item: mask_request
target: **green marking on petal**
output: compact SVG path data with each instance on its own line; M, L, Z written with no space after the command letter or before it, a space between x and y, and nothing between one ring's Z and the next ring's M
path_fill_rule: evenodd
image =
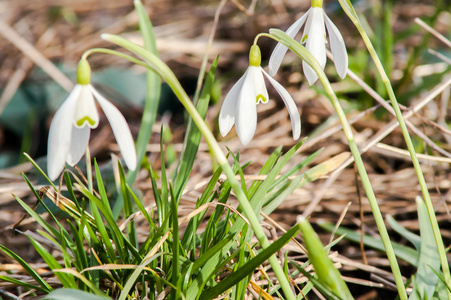
M305 36L304 34L301 40L301 43L305 43L306 39L307 41L308 35L307 33Z
M257 95L256 100L257 105L259 102L266 103L268 102L268 99L261 94Z
M89 124L90 126L94 126L95 125L95 121L90 118L89 116L86 116L76 121L76 125L77 127L81 127L83 126L85 122Z

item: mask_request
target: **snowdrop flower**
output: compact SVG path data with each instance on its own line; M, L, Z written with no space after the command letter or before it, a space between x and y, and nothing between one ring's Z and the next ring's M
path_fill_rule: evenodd
M126 164L129 169L134 170L137 164L136 152L133 139L127 123L124 117L114 105L97 92L97 91L90 83L90 67L86 59L82 59L78 65L77 74L77 84L56 113L50 126L48 144L48 164L47 166L48 174L51 180L56 180L64 168L66 162L71 166L76 165L85 152L88 145L90 134L90 129L98 127L99 121L99 116L94 99L95 98L104 112L110 124Z
M281 85L265 72L261 66L261 56L259 46L253 45L250 50L249 59L249 66L245 73L232 88L226 97L222 106L219 116L219 127L221 135L224 136L230 131L234 124L238 135L243 145L247 145L253 137L256 129L257 117L256 105L261 102L266 104L269 98L264 79L266 77L282 98L289 112L292 126L293 138L296 139L300 138L301 126L300 117L295 102L283 86Z
M312 0L312 6L304 15L288 28L286 32L290 37L294 38L304 24L305 23L304 31L300 42L304 44L307 50L315 57L322 69L324 69L326 62L326 48L325 43L327 43L326 34L326 27L329 38L331 51L334 58L334 62L338 75L343 79L346 75L348 63L348 58L343 38L338 29L326 15L322 7L322 0ZM274 50L270 58L269 65L269 75L274 76L277 72L288 48L280 43L279 43ZM315 71L304 61L303 66L304 73L310 86L315 83L318 77Z

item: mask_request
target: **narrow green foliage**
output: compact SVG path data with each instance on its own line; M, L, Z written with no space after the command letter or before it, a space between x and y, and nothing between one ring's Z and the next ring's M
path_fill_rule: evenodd
M179 271L179 262L180 258L179 243L180 245L179 239L179 235L178 212L178 203L175 198L174 192L171 186L170 187L171 198L172 226L172 282L173 286L178 288L171 291L171 298L175 300L179 299L180 295L180 288L182 288L178 285L179 281L178 279Z
M341 298L334 293L322 282L314 276L312 276L309 272L305 270L305 267L300 265L296 262L295 261L291 261L292 264L308 279L309 283L311 286L309 290L314 286L326 299L333 300L342 300L342 298ZM303 292L304 294L304 289Z
M59 232L51 225L47 222L38 214L18 197L14 195L15 198L18 203L25 209L27 213L37 221L39 225L40 225L48 232L54 237L59 235ZM47 207L48 212L50 211ZM51 215L53 217L54 217L52 213ZM42 201L41 204L43 204Z
M77 271L80 271L88 267L88 261L85 250L84 249L83 240L84 242L83 235L84 226L84 222L80 222L80 225L78 229L70 222L68 222L69 226L70 226L76 247L73 252L74 256L75 254L75 259Z
M322 148L308 157L303 161L282 175L281 175L279 179L283 178L285 180L276 180L274 184L275 185L266 196L264 205L262 211L266 214L270 214L296 189L301 188L306 184L315 180L327 174L333 170L345 160L349 156L345 153L338 155L314 167L307 170L302 174L299 175L292 179L288 180L288 174L292 175L297 172L303 167L312 161L322 150Z
M262 167L258 174L261 175L267 175L275 165L277 161L280 157L282 153L282 148L280 145L279 147L275 149L273 153L272 152L270 156ZM251 195L255 194L255 193L263 182L264 181L257 180L253 182L249 188L249 194Z
M57 244L59 243L48 234L44 232L40 231L38 231L39 233L54 243L54 244L59 246L59 248L63 254L64 264L66 268L70 268L73 261L75 265L77 262L76 260L72 260L72 258L68 251L69 248L73 254L74 252L73 247L73 243L72 239L68 245L61 230L59 238L58 240L61 241L61 246Z
M34 290L45 293L48 293L52 290L48 290L43 288L39 286L34 285L20 280L4 275L0 275L0 281L9 282L18 286L20 286L26 289Z
M307 250L309 259L314 268L316 274L318 278L318 281L325 285L327 288L341 299L354 299L351 294L339 271L334 267L333 262L329 259L328 254L325 250L318 236L309 223L305 218L301 218L299 224L301 228L304 240L304 244Z
M111 209L105 207L105 206L98 198L93 195L84 187L76 185L82 194L87 197L90 201L95 203L100 211L106 219L108 225L108 229L110 234L110 238L113 240L115 245L118 250L118 254L120 259L123 263L129 263L130 259L129 255L124 251L126 244L128 241L121 231L116 223L112 214L111 213ZM136 251L135 254L140 255L136 253Z
M82 210L81 206L79 204L74 192L72 182L71 182L69 174L66 172L64 174L64 181L71 199L75 205L78 212L81 212Z
M49 183L54 189L55 190L57 190L56 186L54 184L49 178L47 175L42 169L27 153L23 153L23 154L27 159L34 167Z
M156 230L156 226L153 220L152 221L152 216L148 213L146 209L143 205L141 201L133 194L131 189L127 184L127 190L128 192L131 196L135 204L141 212L146 219L146 220L149 224L149 233Z
M179 199L188 180L197 154L202 134L195 124L193 122L192 118L189 116L187 124L187 129L184 141L184 150L183 150L179 161L179 165L173 179L174 183L174 190L176 199ZM211 96L211 90L214 83L216 69L218 62L218 56L213 63L207 77L201 94L196 106L196 108L201 117L205 119Z
M152 129L157 113L161 90L161 79L157 74L149 70L146 74L147 80L147 88L145 104L140 129L138 135L136 146L137 152L137 159L139 163L144 159L147 145L149 141L152 131ZM157 46L152 24L142 3L140 0L134 0L135 8L138 14L138 19L141 33L144 43L144 48L158 56ZM135 171L129 173L127 177L127 182L131 187L139 170L139 165ZM119 205L116 212L120 211Z
M268 191L285 165L289 160L296 152L306 139L303 139L294 146L284 155L280 159L274 166L268 174L267 178L262 182L258 189L252 195L249 201L254 207L254 211L259 212L263 204L261 200Z
M347 0L338 0L358 30L367 49L374 62L380 77L386 88L387 94L393 108L401 130L414 167L423 196L432 228L440 259L442 269L447 285L451 285L451 274L445 249L432 202L429 192L415 149L400 108L398 102L396 95L390 80L383 66L381 61L376 52L373 45L369 39L367 34L356 16L348 13L349 7L353 5ZM407 296L400 272L393 267L396 263L393 257L392 249L386 247L386 251L391 264L399 294L400 299L407 299ZM384 241L386 233L379 228ZM373 209L377 222L379 223L380 216L375 214ZM447 296L451 300L451 292Z
M389 235L387 230L374 192L368 175L365 168L359 149L355 141L353 132L345 113L327 77L318 62L306 48L282 31L277 29L270 29L271 36L282 42L291 50L313 68L317 74L339 118L350 149L354 159L356 167L360 177L366 194L383 243L388 260L393 274L400 298L403 300L407 300L407 294L399 266L393 248ZM382 74L385 74L381 65L377 64L378 71ZM385 76L382 81L387 84L388 80ZM365 34L365 42L370 42ZM397 107L398 111L396 115L400 114L399 107ZM352 7L351 3L346 2L347 5ZM359 23L357 17L355 22ZM393 91L389 90L388 95Z
M387 73L387 74L391 74L393 67L393 33L391 28L392 24L392 5L391 1L385 1L375 5L374 14L375 18L379 18L381 20L376 23L375 34L372 39L374 45L383 66ZM375 78L376 82L376 91L381 97L386 98L387 94L384 84L381 78L378 76Z
M416 199L421 238L421 244L419 253L418 266L417 272L414 278L414 288L409 299L415 300L418 299L431 299L434 294L439 278L435 275L434 270L439 270L440 266L440 258L438 254L438 250L434 240L433 230L428 218L427 208L423 201L419 196Z
M79 299L88 300L99 300L112 299L109 297L96 295L83 291L75 289L66 288L62 288L54 291L43 298L41 299L62 300L81 300Z
M224 270L227 265L231 264L232 260L236 259L237 256L244 245L240 245L237 250L225 257L221 260L216 263L214 269L212 267L211 272L207 272L211 269L208 268L203 268L199 274L194 282L200 284L199 288L192 289L191 286L189 287L186 295L186 299L193 299L190 298L193 291L196 291L197 297L196 295L195 299L203 300L202 296L202 292L206 289L207 286L212 286L214 283L215 274L222 274L226 270Z
M190 115L202 134L214 155L216 160L223 170L230 184L236 195L244 214L249 221L258 240L264 248L269 247L269 242L258 219L257 215L250 203L248 198L235 177L235 173L228 163L227 159L218 143L202 117L199 114L186 92L182 87L175 75L169 67L157 57L145 49L125 39L115 35L107 34L101 34L102 38L131 51L148 63L148 68L155 71L164 79ZM285 276L281 267L275 256L270 256L269 261L277 277L286 296L290 300L295 299L290 284Z
M111 242L110 237L106 228L104 224L101 216L96 204L94 202L92 203L91 204L91 209L94 217L96 221L97 227L102 243L99 245L103 251L99 251L101 254L105 251L108 255L108 259L106 259L107 262L112 263L117 263L117 260L115 251L112 243Z
M414 266L418 266L418 254L415 250L411 248L397 243L393 243L393 248L395 253L398 258L402 259L407 262ZM364 245L378 250L380 251L384 251L384 247L381 240L368 235L364 235L363 240ZM355 232L355 231L340 227L336 230L336 234L345 235L345 238L356 243L360 243L360 234ZM335 225L328 223L319 223L320 227L330 232L334 230Z
M5 246L0 244L0 250L20 264L29 275L41 286L36 288L38 289L45 292L49 292L53 290L53 288L37 273L34 269L30 267L28 263L18 255L9 249ZM7 281L15 280L12 278L8 280Z
M323 150L323 148L321 148L310 155L301 162L296 165L283 174L282 174L274 180L269 190L270 191L279 185L287 180L289 180L289 177L294 175L300 171L301 169L305 167L315 159Z
M48 265L51 270L60 269L62 269L62 267L52 255L38 242L33 238L30 236L28 236L32 244L36 250ZM71 275L63 273L54 273L63 285L64 287L71 288L77 288L77 285L74 277Z
M108 198L99 167L96 160L94 159L95 174L97 182L98 191L100 196L100 199L105 210L107 210L107 214L112 216L114 214L113 213L109 204Z
M165 208L162 201L162 196L157 184L156 178L156 174L149 164L149 170L150 170L149 174L152 186L152 190L154 197L157 209L158 217L158 224L160 228L163 222L163 211Z
M420 251L421 243L421 237L411 232L404 227L395 220L391 215L387 215L386 218L387 222L393 230L394 230L401 236L405 238L411 243L412 243L417 251Z
M248 273L244 273L243 268L252 256L253 253L251 248L248 243L243 242L245 238L244 235L240 242L245 247L241 247L238 253L234 267L231 274L235 274L238 272L243 276L239 282L234 282L229 288L233 288L232 289L231 299L244 299L247 287L249 284L252 275L255 268ZM201 296L201 300L204 296ZM226 291L228 288L225 289Z
M269 247L262 250L255 257L250 260L240 268L236 270L212 288L207 290L201 295L200 299L212 299L233 286L249 275L251 275L258 267L260 265L272 255L278 251L292 238L297 235L301 228L299 224L293 227L284 234L278 239L272 243Z
M169 183L167 175L164 155L163 134L162 135L163 129L163 124L160 129L160 156L161 172L160 176L161 184L161 191L160 189L162 204L161 202L162 207L158 207L158 210L162 209L162 213L159 215L162 215L162 221L170 211L169 188ZM161 227L161 222L160 225Z
M441 285L445 287L443 288L438 287L437 291L440 296L442 292L444 295L438 298L440 299L444 299L447 295L448 292L451 292L451 286L447 285L447 284L442 273L437 272L436 270L432 269L432 270L435 274L440 280L441 281L437 284L440 285L441 282ZM444 293L443 289L444 290L446 290L446 293Z
M124 203L124 217L127 218L132 215L134 211L133 206L133 202L131 201L131 197L127 185L124 172L120 163L118 161L118 166L120 178L120 184L122 196ZM128 239L133 247L137 248L138 246L136 229L134 220L131 220L127 226L127 235Z
M354 24L359 23L359 19L355 10L350 0L338 0L338 1L345 12Z

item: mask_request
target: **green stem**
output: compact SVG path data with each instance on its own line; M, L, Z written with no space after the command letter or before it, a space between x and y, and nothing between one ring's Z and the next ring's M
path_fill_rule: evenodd
M292 51L309 64L316 72L337 113L343 128L344 133L346 137L365 191L377 226L389 261L398 291L400 299L407 300L407 294L397 260L380 210L366 170L358 148L355 142L351 127L341 106L329 82L327 77L317 61L309 51L299 43L290 37L285 32L275 29L270 29L270 37L284 44Z
M126 59L136 64L146 67L148 67L148 65L140 60L133 57L117 51L109 49L103 48L92 48L83 53L82 58L83 59L87 59L90 54L97 53L109 54L113 55Z
M85 155L86 163L87 175L88 185L88 189L90 193L93 193L93 178L92 174L91 157L89 147L88 148L87 146Z
M419 183L427 209L429 218L434 234L435 240L439 254L442 269L445 281L451 287L451 278L449 266L444 245L431 199L421 167L416 154L415 149L413 144L401 111L398 104L397 99L390 81L378 56L369 38L360 23L361 22L354 22L375 64L384 85L386 89L397 119L408 149ZM447 288L448 294L448 299L451 299L451 293Z
M407 299L407 295L402 277L390 239L380 210L366 170L358 148L355 142L352 131L345 114L341 106L326 77L324 81L320 76L320 79L326 90L338 115L341 123L351 151L366 194L384 246L386 251L398 290L400 299Z
M141 123L136 143L137 153L137 161L141 163L145 156L147 146L149 142L156 117L160 99L161 87L161 80L152 70L148 70L146 74L146 87L147 85L146 98ZM152 23L141 1L139 0L133 0L135 9L138 14L139 25L144 44L144 48L146 49L158 57L158 51ZM132 186L140 169L137 167L134 171L130 171L127 175L127 183ZM143 63L138 60L138 64Z
M233 171L215 138L202 117L200 115L172 71L157 57L145 49L118 36L103 33L102 38L127 49L139 56L149 63L150 68L154 70L165 80L192 118L194 122L203 135L218 163L221 167L229 182L242 209L244 214L248 220L262 248L267 248L270 244L257 217L252 208ZM276 256L274 254L268 259L283 291L287 299L296 299L282 267L278 261Z

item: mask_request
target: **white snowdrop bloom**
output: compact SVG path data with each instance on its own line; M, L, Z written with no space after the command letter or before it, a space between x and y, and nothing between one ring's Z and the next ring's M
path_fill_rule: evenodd
M346 49L343 38L338 29L326 15L322 7L322 1L312 1L312 7L300 18L287 29L286 34L293 38L295 37L305 23L304 31L300 42L305 45L306 49L315 57L322 69L324 69L326 62L326 45L327 41L326 32L326 27L330 43L330 47L334 60L334 62L338 75L343 79L346 75L348 64L348 58ZM276 74L279 68L288 48L280 43L278 43L271 56L269 62L269 73L272 77ZM303 64L303 70L310 86L315 83L318 77L315 71L304 61Z
M48 157L47 166L48 174L51 180L56 180L63 170L67 162L71 167L78 163L84 154L88 145L91 128L96 128L99 123L99 116L94 99L96 99L106 116L111 126L115 137L126 164L130 170L134 170L137 165L137 161L136 152L133 139L127 123L124 117L116 107L99 93L90 83L90 68L88 62L83 58L79 64L77 71L77 84L69 95L57 111L50 126L48 144Z
M245 73L233 87L227 95L222 106L219 116L219 128L222 136L226 136L234 124L238 136L243 145L247 145L251 140L255 133L257 121L257 114L256 105L259 103L267 103L269 98L265 83L264 76L271 83L283 100L288 110L292 125L293 139L299 139L301 131L301 125L300 116L294 101L286 89L264 71L261 65L261 56L259 47L256 45L252 45L249 56L249 66Z

